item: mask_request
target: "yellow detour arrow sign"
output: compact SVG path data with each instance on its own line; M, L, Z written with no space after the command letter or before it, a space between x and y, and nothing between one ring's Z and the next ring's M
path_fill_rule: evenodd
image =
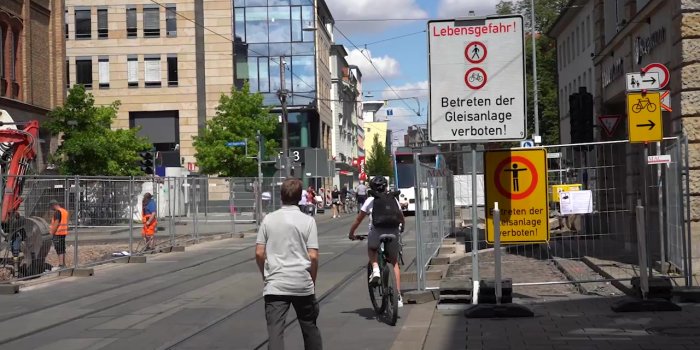
M643 143L653 141L661 141L663 138L663 128L661 104L660 94L657 92L650 92L645 94L641 93L628 93L627 98L628 126L630 143Z
M487 234L486 239L488 243L493 243L495 237L492 212L495 202L499 203L501 215L500 219L501 239L501 244L534 243L540 243L549 241L547 187L547 170L546 151L541 149L487 151L485 157L486 210L487 226Z

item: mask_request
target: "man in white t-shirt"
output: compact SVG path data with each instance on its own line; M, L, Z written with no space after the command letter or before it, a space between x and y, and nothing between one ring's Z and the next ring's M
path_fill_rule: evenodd
M398 254L400 247L398 236L405 225L405 221L402 219L401 228L394 228L374 227L371 218L374 200L374 196L369 196L364 203L350 230L349 237L351 240L355 240L355 232L365 217L370 215L368 239L368 250L369 262L372 266L372 272L369 278L369 283L378 283L380 275L377 252L381 243L380 239L381 235L388 234L394 235L397 237L384 245L388 261L394 265L394 271L396 279L397 289L399 292L399 307L404 306L400 292L400 270L398 262ZM387 180L382 176L377 176L371 180L370 185L372 191L379 193L384 193L387 189ZM395 204L400 208L398 199Z

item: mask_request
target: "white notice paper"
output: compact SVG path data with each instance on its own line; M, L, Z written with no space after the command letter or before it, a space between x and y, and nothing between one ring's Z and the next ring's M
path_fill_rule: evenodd
M560 192L560 210L562 215L585 214L592 213L593 209L592 204L592 191L588 190L581 191L576 191Z

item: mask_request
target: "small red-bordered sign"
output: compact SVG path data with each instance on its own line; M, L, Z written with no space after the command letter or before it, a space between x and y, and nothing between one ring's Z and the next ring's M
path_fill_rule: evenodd
M466 85L470 88L474 90L478 90L484 87L487 81L487 75L485 71L481 68L477 67L474 67L469 69L466 73L464 78Z
M466 59L473 64L478 64L482 62L486 59L488 52L487 47L481 42L475 41L470 43L466 46L464 54Z

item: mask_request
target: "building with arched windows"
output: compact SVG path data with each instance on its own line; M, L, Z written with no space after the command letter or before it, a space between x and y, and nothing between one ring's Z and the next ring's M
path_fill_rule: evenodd
M45 120L49 111L63 102L65 94L64 72L65 43L63 35L63 2L47 0L1 0L0 5L0 108L10 114L15 121L37 120L41 121ZM42 130L42 153L47 154L51 143L49 133Z

